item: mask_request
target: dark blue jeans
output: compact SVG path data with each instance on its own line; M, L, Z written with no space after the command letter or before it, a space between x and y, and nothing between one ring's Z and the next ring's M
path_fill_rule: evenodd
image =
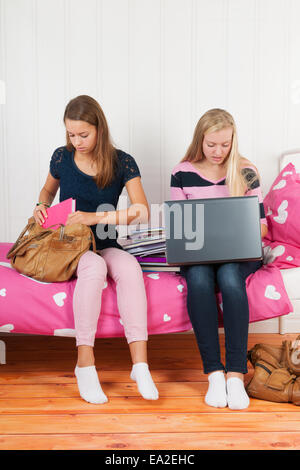
M240 262L217 264L182 266L181 273L185 278L187 283L187 307L202 359L205 374L218 370L222 370L243 373L247 373L247 356L249 313L248 301L245 281L249 274L253 273L262 266L262 261L253 261L249 262ZM216 286L218 286L222 294L226 357L226 368L221 362L218 329L218 313L216 299Z

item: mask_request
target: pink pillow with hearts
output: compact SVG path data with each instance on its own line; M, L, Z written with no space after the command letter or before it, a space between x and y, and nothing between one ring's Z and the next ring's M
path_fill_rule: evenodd
M265 240L282 242L300 247L300 174L297 173L293 164L289 163L280 173L275 180L270 189L263 202L269 230Z

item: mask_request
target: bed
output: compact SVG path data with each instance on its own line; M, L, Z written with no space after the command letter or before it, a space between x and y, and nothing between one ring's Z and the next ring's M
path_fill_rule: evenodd
M13 243L0 243L0 333L18 333L34 335L75 336L72 301L76 279L61 283L45 283L34 280L18 273L11 267L6 255ZM186 284L184 279L179 273L167 272L143 272L148 304L148 335L184 332L190 331L192 327L189 320L186 307ZM298 266L287 269L280 269L282 280L292 308L284 312L284 315L278 317L279 313L262 312L261 316L250 314L250 332L260 331L285 333L290 332L299 332L300 328L300 257ZM115 284L108 277L102 293L102 303L97 330L96 338L119 337L124 337L124 330L118 310ZM300 173L300 150L280 156L280 171L284 169L290 161ZM0 364L5 362L5 342L0 339ZM222 303L221 298L217 297L220 317L219 324L222 329Z
M11 243L0 243L0 333L16 333L75 337L72 301L76 278L67 282L53 283L40 282L19 273L10 267L6 254L12 245ZM147 295L148 313L148 331L149 335L182 332L190 330L191 326L186 309L186 288L184 280L178 274L171 272L144 272L143 276ZM108 276L102 294L102 302L97 329L96 338L119 337L124 337L124 330L118 309L115 283Z

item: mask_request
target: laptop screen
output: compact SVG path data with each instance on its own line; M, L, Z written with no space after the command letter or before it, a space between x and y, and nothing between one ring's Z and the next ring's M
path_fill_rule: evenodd
M235 197L165 201L164 206L164 212L166 232L166 256L168 264L177 265L183 264L216 263L237 261L256 260L262 259L262 251L259 204L257 195L246 197Z

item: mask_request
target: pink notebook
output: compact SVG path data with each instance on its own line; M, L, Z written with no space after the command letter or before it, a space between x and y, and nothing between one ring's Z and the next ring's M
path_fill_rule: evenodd
M69 214L76 211L76 200L71 198L68 199L63 201L47 209L47 213L48 217L42 225L43 228L47 228L53 225L54 226L50 228L54 230L59 227L59 224L64 224L65 226Z

